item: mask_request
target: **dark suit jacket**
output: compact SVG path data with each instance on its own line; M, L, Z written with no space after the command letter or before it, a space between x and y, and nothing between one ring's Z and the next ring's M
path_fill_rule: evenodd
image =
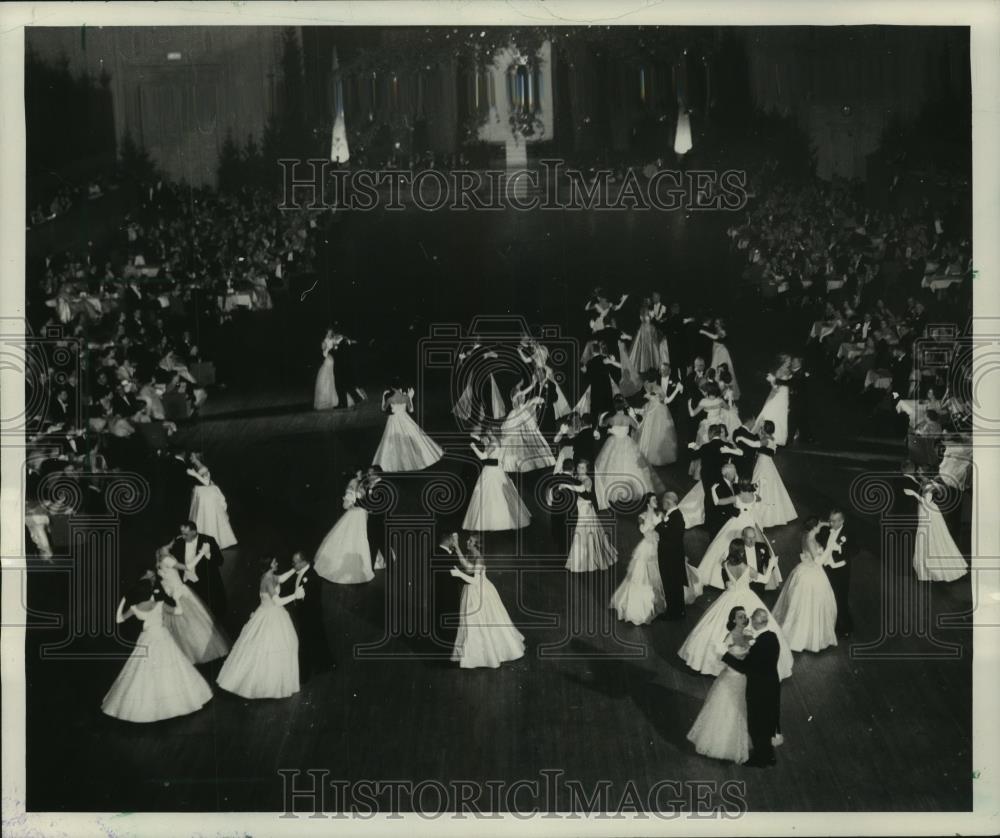
M686 573L684 543L684 536L686 528L683 516L679 508L674 508L665 519L657 525L656 531L659 535L658 548L658 563L662 581L665 587L683 587L686 583Z
M303 574L301 587L304 592L304 597L290 602L286 606L296 624L304 627L322 625L321 581L311 564ZM281 585L281 595L286 596L294 593L296 578L294 574Z
M223 560L223 556L217 541L214 537L199 532L196 539L199 551L204 543L209 545L209 560L213 563L213 567L221 572L221 567ZM170 551L176 560L183 565L185 560L185 542L183 537L179 536L174 539L171 545ZM196 573L200 576L204 575L196 570Z
M732 433L732 443L743 452L741 457L734 458L734 462L741 476L752 478L758 455L762 448L748 445L747 441L759 441L759 437L741 425Z
M723 661L735 670L747 675L747 697L750 729L765 727L771 727L771 733L776 730L778 717L780 689L780 680L777 669L780 648L777 637L772 630L768 629L758 635L746 656L741 660L728 653L723 656Z

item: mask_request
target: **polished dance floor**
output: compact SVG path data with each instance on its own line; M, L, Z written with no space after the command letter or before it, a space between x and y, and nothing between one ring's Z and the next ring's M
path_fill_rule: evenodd
M529 646L525 658L494 671L468 671L419 654L398 626L384 572L363 586L323 586L326 631L341 664L285 701L249 701L221 692L197 715L148 725L130 725L102 716L99 703L129 650L95 631L64 650L51 648L68 632L49 618L73 611L68 573L32 574L26 594L36 622L27 642L27 766L30 809L120 811L281 810L287 802L284 771L326 771L328 780L396 779L512 783L556 771L591 795L603 786L614 809L630 784L643 799L661 782L708 783L710 805L732 807L731 780L751 811L965 810L971 806L971 634L963 615L971 608L969 580L917 588L909 566L912 531L888 532L877 508L860 502L855 481L865 473L898 470L898 442L872 443L864 415L820 385L813 401L819 444L780 451L776 461L801 517L771 532L785 578L797 561L802 518L841 506L863 542L851 576L855 634L832 650L796 655L793 677L783 685L783 745L772 770L733 766L697 756L685 738L713 679L688 671L676 651L714 595L710 593L689 608L686 621L638 628L616 622L606 605L640 536L633 521L618 519L615 534L620 560L610 571L580 576L565 574L533 492L540 474L525 477L519 487L536 520L522 533L487 534L484 550L491 577ZM296 288L271 314L242 318L225 329L214 349L228 387L215 393L202 419L181 431L181 444L203 450L227 499L240 546L226 552L224 574L232 605L227 627L234 636L257 603L258 558L273 554L285 561L296 546L311 552L338 518L346 471L371 459L385 420L371 402L354 411L314 414L310 402L323 320L335 319L360 338L364 383L374 394L393 373L414 376L414 350L434 319L468 324L475 314L524 314L532 322L558 322L571 334L590 287L601 282L623 290L670 287L694 273L714 308L726 288L716 232L693 234L685 251L688 219L615 220L611 237L588 243L585 218L558 217L556 236L531 227L498 233L490 268L477 275L466 252L471 220L425 241L417 232L398 242L390 228L377 233L397 251L394 261L374 239L352 239L359 226L351 220L333 223L325 276L334 278L303 303ZM462 514L447 487L471 486L476 476L465 440L449 437L449 388L431 377L420 383L419 419L446 444L447 455L433 474L390 480L399 491L392 526L458 528ZM731 319L729 342L747 405L764 401L763 369L795 315L776 313ZM178 522L162 519L155 488L145 511L122 517L117 538L121 579L133 578ZM612 251L657 237L677 258L655 263L652 244L639 247L629 276L616 271ZM659 470L670 489L688 490L685 462ZM450 284L427 295L415 292L436 270L436 255ZM889 608L899 590L917 591L905 621ZM687 535L688 557L697 563L708 542L702 529ZM603 260L574 284L565 279L603 248ZM575 803L562 785L546 805L564 809ZM376 331L367 301L381 297ZM410 334L407 314L425 313ZM547 285L555 264L564 267L560 280ZM369 335L388 336L366 350ZM784 339L797 348L804 335ZM899 488L886 477L890 497Z

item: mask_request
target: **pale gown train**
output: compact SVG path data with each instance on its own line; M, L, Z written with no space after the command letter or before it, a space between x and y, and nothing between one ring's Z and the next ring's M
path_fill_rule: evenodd
M778 673L781 680L791 676L793 665L792 651L779 624L756 593L750 587L751 575L748 567L739 578L730 581L729 586L709 607L689 634L678 651L678 655L693 669L703 674L718 675L725 665L718 654L718 638L725 635L728 616L732 608L741 606L749 617L759 608L769 612L770 617L768 628L776 633L779 643Z
M774 462L774 443L760 448L752 478L753 482L758 485L758 491L761 498L758 509L758 516L761 527L766 528L787 524L798 517L793 503Z
M500 464L500 447L494 446L488 450L481 452L474 448L482 463L481 471L473 490L463 522L463 529L472 532L514 530L527 526L531 520L531 514L521 499L516 488Z
M314 410L323 410L336 408L340 402L336 389L334 367L334 362L331 351L335 342L330 338L325 338L322 343L321 350L323 361L317 373L314 389Z
M666 610L665 595L658 564L658 550L659 536L655 529L658 519L648 514L640 516L640 531L644 535L633 551L625 577L612 596L610 606L616 611L618 619L637 625L648 624Z
M459 611L459 625L451 659L459 663L460 668L497 668L504 662L516 660L523 656L525 650L524 637L513 624L494 585L488 578L482 562L477 562L472 574L456 571L466 583L461 595Z
M189 714L198 710L212 698L211 687L181 650L163 623L164 602L155 602L147 609L133 607L130 612L142 622L142 631L132 652L102 701L101 710L107 715L127 721L147 723ZM119 608L119 623L123 618L122 611L123 601Z
M772 385L772 389L767 398L764 405L755 422L752 429L755 434L762 429L764 421L769 420L773 422L775 427L774 440L777 446L787 445L789 402L789 390L787 385L777 383L774 375L770 373L767 377Z
M283 605L295 596L279 597L276 586L272 589L260 591L260 604L242 630L218 676L217 683L227 691L248 699L284 698L299 692L298 637L291 619Z
M212 480L209 470L203 466L197 469L190 469L186 472L202 484L195 486L192 491L189 519L194 522L199 533L212 536L217 542L220 549L224 550L234 546L238 543L230 523L227 510L228 504L221 490Z
M180 610L172 613L171 608L163 612L163 622L175 641L192 663L201 664L223 657L228 654L230 646L225 636L197 594L181 580L175 558L161 559L161 566L158 571L164 592L180 606Z
M836 630L837 604L832 587L824 569L826 552L814 556L805 550L800 556L800 562L790 573L775 604L773 615L780 625L792 650L798 652L805 651L818 652L828 647L837 645Z
M605 509L612 503L627 503L636 501L648 492L661 493L664 489L663 483L652 469L630 435L630 425L618 424L609 426L608 435L594 463L594 496L598 508Z
M956 544L938 507L929 492L925 492L922 496L913 490L905 489L905 493L916 498L918 502L918 516L913 558L913 566L918 580L933 582L950 582L959 579L968 573L967 561Z
M314 559L314 568L317 574L328 581L339 584L358 584L371 581L374 577L367 524L368 510L356 505L360 491L352 481L345 493L343 500L344 512L319 546Z
M764 533L761 523L761 504L739 498L736 504L739 515L729 518L709 545L697 568L703 585L719 588L724 588L723 567L728 555L731 541L740 539L744 529L749 528L756 530L758 541L762 541L770 548L770 543ZM780 571L776 563L767 583L769 589L776 588L781 582ZM766 570L762 568L758 571L763 574Z
M694 746L697 753L703 756L742 764L748 760L750 748L746 700L746 676L723 663L722 669L710 687L704 703L686 737ZM731 649L728 632L725 639L717 645L715 652L720 658Z
M372 461L373 465L378 465L386 472L403 472L420 471L438 462L444 455L443 449L428 435L419 426L408 414L413 411L412 403L408 397L393 396L387 401L390 411L383 434Z

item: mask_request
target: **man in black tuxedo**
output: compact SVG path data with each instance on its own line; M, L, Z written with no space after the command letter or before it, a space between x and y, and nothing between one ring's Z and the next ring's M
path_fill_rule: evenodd
M749 734L752 742L752 753L747 765L757 767L773 766L776 762L772 740L778 733L780 721L780 681L777 669L779 654L779 645L777 637L768 627L769 618L766 609L756 609L751 618L751 624L756 636L754 642L746 656L741 658L727 652L723 657L723 661L735 670L747 675L746 692Z
M163 476L161 484L163 497L162 507L165 511L166 520L172 522L185 519L190 511L192 491L197 482L188 472L190 467L185 451L178 449L173 449L158 458L158 473Z
M184 582L188 582L218 620L224 621L228 612L228 603L221 572L223 561L223 555L215 537L199 533L194 522L188 520L180 526L180 533L167 548L182 566Z
M845 525L845 517L842 511L835 509L828 514L828 524L819 534L818 538L824 549L833 539L832 557L836 563L844 562L843 566L836 567L824 566L837 602L837 617L835 627L837 635L843 637L849 636L853 629L853 622L850 610L849 597L851 565L856 552L856 547L853 537L849 537Z
M742 549L745 555L748 567L762 575L766 573L772 557L771 551L767 544L757 540L757 530L753 527L745 527L741 534ZM752 581L749 587L761 598L765 591L765 583Z
M674 367L682 373L686 371L690 360L685 331L686 323L681 313L679 303L674 302L670 304L669 313L663 320L663 330L667 338L669 352L671 361Z
M556 555L567 555L570 544L570 534L575 524L575 513L577 493L567 487L580 485L575 476L575 463L573 459L568 458L556 465L546 497Z
M299 595L286 606L295 626L299 642L299 660L300 680L304 682L312 675L335 668L334 658L330 649L323 620L322 601L322 583L311 563L300 550L292 554L293 574L282 585L282 596L294 594Z
M809 393L808 389L809 385L810 373L805 369L803 359L799 357L792 357L790 367L790 375L788 380L789 396L789 409L787 435L788 443L793 442L798 434L799 441L809 443L814 441L812 431L810 412Z
M349 397L355 405L367 400L367 394L357 385L355 372L353 346L357 342L341 334L337 334L334 338L333 354L336 372L335 384L339 395L341 405L347 407Z
M678 506L678 495L673 492L666 492L661 498L662 517L656 528L659 538L657 548L657 557L660 574L664 589L666 604L665 618L670 621L683 619L686 615L684 589L687 581L686 574L686 559L684 545L685 524L682 513Z
M450 653L453 649L457 633L461 594L465 583L451 574L452 568L460 568L459 555L459 537L457 532L451 532L440 539L431 559L432 584L431 589L432 600L429 604L431 618L429 644L433 651Z
M381 499L390 496L391 488L375 488L384 483L383 470L380 465L372 465L367 470L364 480L365 493L355 503L368 511L367 520L367 532L373 565L377 563L379 552L388 572L390 563L389 549L386 541L386 528L385 513Z
M754 419L751 415L747 415L740 426L733 431L732 442L743 454L734 460L740 480L752 481L757 459L761 446L760 436L751 430Z
M735 466L730 462L722 467L720 480L712 485L706 495L705 504L705 523L710 535L714 538L730 518L738 516L739 511L736 505L738 499L737 474Z

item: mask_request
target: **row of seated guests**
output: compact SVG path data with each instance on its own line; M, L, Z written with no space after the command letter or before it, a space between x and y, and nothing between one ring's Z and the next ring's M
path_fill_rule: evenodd
M83 185L76 186L70 185L63 185L50 197L38 199L28 216L28 227L35 227L50 221L67 212L75 205L87 200L94 200L101 197L108 192L118 188L118 183L111 179L103 176L96 176Z
M925 287L943 300L968 284L971 268L971 244L966 223L958 203L934 207L926 196L920 209L889 212L866 206L849 185L842 182L827 184L817 179L807 183L771 182L752 203L742 222L727 230L734 249L745 257L744 278L765 295L796 306L842 297L859 298L871 305L877 298L898 297Z

